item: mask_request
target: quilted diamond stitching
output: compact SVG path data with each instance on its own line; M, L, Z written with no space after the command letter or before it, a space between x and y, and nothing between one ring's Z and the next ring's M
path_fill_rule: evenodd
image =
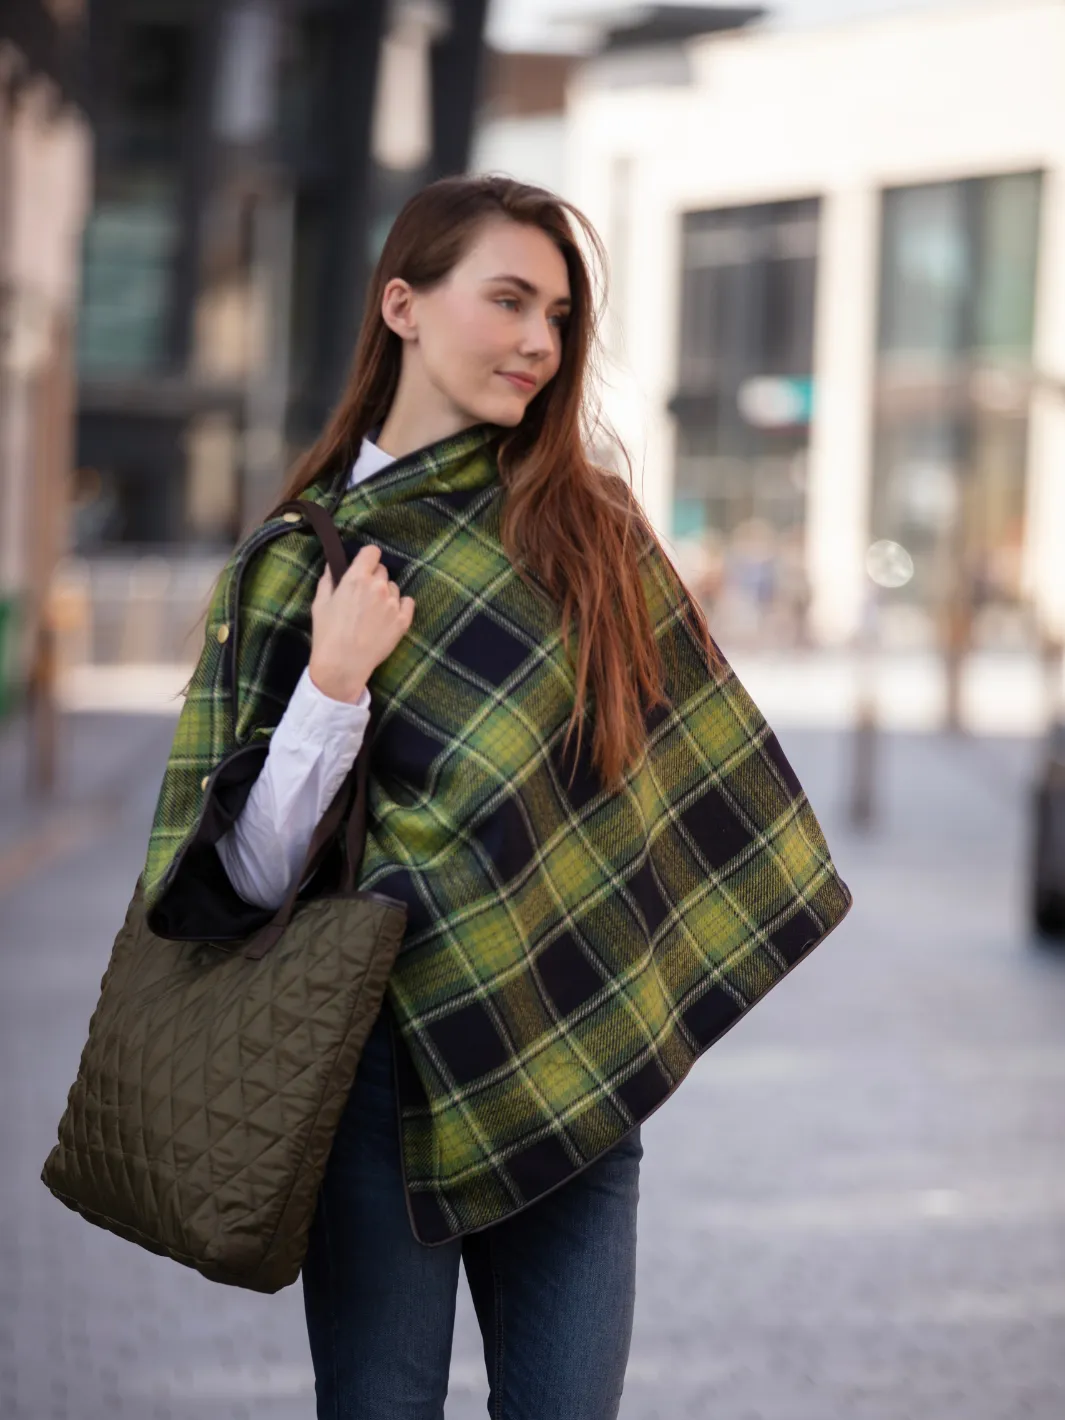
M357 1048L379 1011L403 925L395 910L370 899L337 897L304 904L279 945L259 962L198 944L166 942L148 931L140 914L138 889L114 948L55 1148L45 1165L44 1180L62 1200L94 1221L220 1279L273 1290L296 1277L331 1136L357 1067Z

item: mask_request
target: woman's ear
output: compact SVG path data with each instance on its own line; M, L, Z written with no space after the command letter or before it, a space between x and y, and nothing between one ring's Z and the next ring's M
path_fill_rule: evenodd
M417 338L417 324L414 311L414 290L403 278L393 278L387 283L382 296L381 315L387 326L403 340L413 340Z

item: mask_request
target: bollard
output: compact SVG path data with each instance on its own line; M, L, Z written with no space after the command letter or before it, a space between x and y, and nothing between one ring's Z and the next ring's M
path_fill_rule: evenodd
M865 692L860 700L853 733L853 751L849 819L852 826L859 829L868 829L874 820L874 789L876 773L877 743L877 723L875 705L871 694Z
M1052 725L1047 737L1044 758L1031 800L1032 819L1029 856L1029 902L1030 924L1037 934L1048 937L1065 937L1065 720L1058 719Z

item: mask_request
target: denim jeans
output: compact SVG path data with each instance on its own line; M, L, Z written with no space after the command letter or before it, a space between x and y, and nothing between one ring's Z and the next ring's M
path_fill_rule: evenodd
M465 1269L482 1336L490 1394L487 1410L492 1420L616 1420L631 1337L634 1298L639 1165L643 1150L638 1127L576 1176L523 1210L483 1230L431 1247L417 1242L411 1230L403 1193L387 1002L368 1039L323 1181L302 1276L319 1420L442 1420L447 1393L460 1259Z

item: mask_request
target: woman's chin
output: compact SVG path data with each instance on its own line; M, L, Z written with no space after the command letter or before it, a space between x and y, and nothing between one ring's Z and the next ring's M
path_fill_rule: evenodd
M464 406L466 414L473 422L494 424L506 427L515 427L522 422L529 402L516 390L512 397L489 397L477 405Z
M528 403L519 395L512 400L498 401L495 405L492 413L483 414L484 421L494 423L507 427L516 427L523 420Z

